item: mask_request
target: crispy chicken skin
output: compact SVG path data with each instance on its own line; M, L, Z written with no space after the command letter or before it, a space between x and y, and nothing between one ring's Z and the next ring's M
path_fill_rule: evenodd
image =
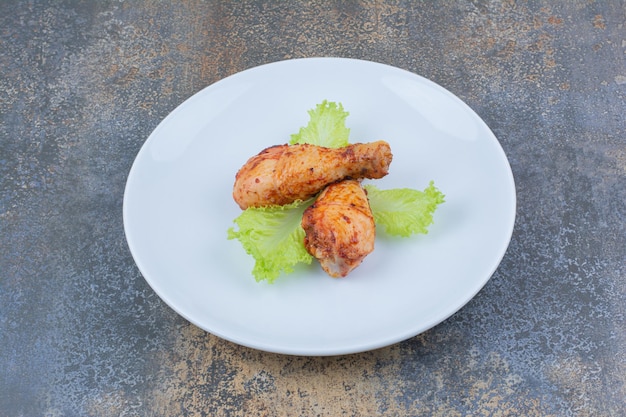
M375 224L366 193L359 181L348 179L329 185L322 191L313 204L305 210L301 224L305 232L305 247L312 256L318 259L324 271L333 278L344 277L361 263L366 256L373 251L375 238Z
M241 209L271 205L282 205L312 197L329 184L348 177L358 179L367 178L374 179L381 178L387 175L392 156L389 144L383 141L368 143L357 143L341 148L328 148L309 144L289 145L279 145L268 148L248 160L237 173L233 190L233 197Z

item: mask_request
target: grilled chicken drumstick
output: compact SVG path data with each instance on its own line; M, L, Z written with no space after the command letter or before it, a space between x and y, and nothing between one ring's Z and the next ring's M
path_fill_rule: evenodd
M366 193L358 180L344 180L330 185L323 190L312 205L305 210L301 224L305 232L305 247L312 256L318 259L325 272L332 277L344 277L361 263L364 258L374 250L375 230L375 224Z
M327 185L349 177L356 179L368 178L373 179L381 178L387 174L392 158L389 144L383 141L368 143L357 143L340 148L328 148L309 144L279 145L268 148L248 160L236 175L233 193L233 197L241 209L271 205L283 205L299 200L304 200L315 195Z

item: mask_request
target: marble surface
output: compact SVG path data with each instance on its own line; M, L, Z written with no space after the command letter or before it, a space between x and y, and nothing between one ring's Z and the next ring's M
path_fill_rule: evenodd
M626 415L626 6L624 1L585 1L333 2L319 0L311 2L8 1L0 3L0 362L0 416L40 416L615 416ZM189 96L223 77L263 63L308 56L341 56L382 62L412 71L439 83L467 102L495 132L510 161L517 185L518 214L509 250L491 280L469 304L439 326L401 343L366 353L333 357L299 357L265 353L226 342L191 325L163 303L143 280L127 248L122 221L122 201L127 174L138 150L161 119Z

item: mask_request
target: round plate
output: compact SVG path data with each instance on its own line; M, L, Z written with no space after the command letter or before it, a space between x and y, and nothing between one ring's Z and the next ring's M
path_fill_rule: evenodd
M465 305L489 280L505 253L512 233L516 209L515 186L509 163L495 136L481 119L457 97L431 81L401 69L368 61L334 58L313 58L283 61L256 67L223 79L192 96L165 118L145 142L130 171L124 195L124 225L129 247L140 270L151 287L175 311L205 331L242 345L271 352L304 355L332 355L353 353L386 346L410 338L440 323ZM308 123L308 111L324 100L340 102L349 114L350 143L383 139L390 143L394 157L388 176L374 183L380 188L426 188L430 180L446 195L446 202L438 207L428 234L404 238L377 237L376 248L348 277L336 280L326 275L315 261L277 279L274 284L257 283L251 274L253 262L237 240L227 240L227 230L241 211L231 197L235 174L248 158L267 147L288 142L291 135Z

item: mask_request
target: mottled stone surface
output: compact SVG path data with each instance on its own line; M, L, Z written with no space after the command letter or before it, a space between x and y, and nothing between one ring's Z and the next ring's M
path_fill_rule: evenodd
M622 1L328 2L301 2L17 1L0 2L0 376L0 415L7 416L460 416L626 416L626 4ZM474 108L495 132L510 160L517 184L518 216L510 249L490 282L463 310L430 331L399 344L364 354L324 358L280 356L233 345L197 329L169 309L144 282L127 248L122 223L122 202L125 180L136 153L159 121L190 95L221 78L256 65L284 59L310 56L341 56L379 61L416 72L448 88Z

